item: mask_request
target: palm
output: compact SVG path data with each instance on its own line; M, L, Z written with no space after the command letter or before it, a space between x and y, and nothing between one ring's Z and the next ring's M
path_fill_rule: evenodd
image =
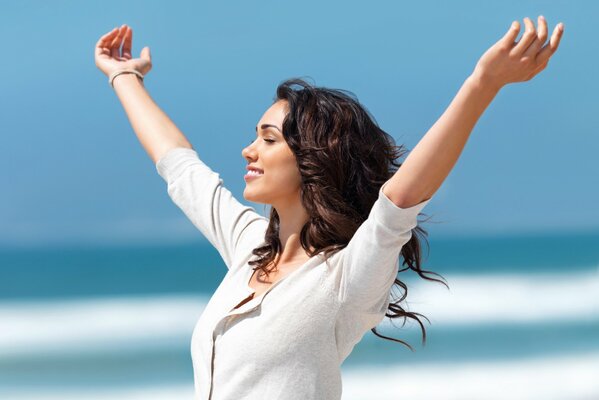
M101 37L96 44L95 53L95 62L97 67L108 76L113 72L120 69L129 68L137 70L144 75L148 73L152 67L149 49L146 47L142 50L139 58L132 58L131 52L132 40L132 30L128 26L124 25L119 28L116 28Z

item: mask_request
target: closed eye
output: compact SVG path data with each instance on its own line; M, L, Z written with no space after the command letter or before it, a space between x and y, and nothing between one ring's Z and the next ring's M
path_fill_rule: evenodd
M263 139L267 142L271 143L275 143L276 141L277 140L267 139ZM251 145L255 142L253 141L251 141L250 140L249 145Z

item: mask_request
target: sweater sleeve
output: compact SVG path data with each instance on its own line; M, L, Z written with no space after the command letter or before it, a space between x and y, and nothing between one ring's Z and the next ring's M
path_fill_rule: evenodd
M388 307L390 291L399 270L399 256L403 245L409 241L412 235L412 229L417 226L417 217L419 213L430 201L432 197L408 208L401 208L395 205L382 191L388 181L379 188L379 195L372 208L368 217L357 230L348 244L343 250L341 256L341 278L339 296L342 307L354 314L360 315L363 320L363 329L370 329L381 321Z
M260 215L251 207L241 204L223 185L223 181L218 174L211 169L199 159L197 152L193 149L182 147L177 147L166 152L156 163L157 171L167 184L167 191L173 201L214 247L218 250L226 265L230 270L238 255L245 255L250 252L264 235L268 223L268 219Z

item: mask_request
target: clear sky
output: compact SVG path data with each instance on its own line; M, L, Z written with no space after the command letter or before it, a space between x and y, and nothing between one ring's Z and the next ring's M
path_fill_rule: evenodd
M142 46L150 46L154 66L144 81L152 97L186 135L205 162L222 176L225 185L238 199L264 213L264 206L243 200L245 162L240 152L255 135L254 126L271 103L277 84L289 77L307 77L317 85L351 90L398 143L411 149L438 119L486 49L502 37L512 21L544 14L552 30L560 20L566 27L559 50L542 73L529 82L508 85L498 95L476 125L457 164L424 212L437 222L423 225L432 237L455 234L599 230L599 130L596 20L598 1L515 1L493 2L472 1L284 2L279 1L225 2L167 1L32 1L4 2L0 16L0 33L3 40L0 93L2 144L0 148L0 244L23 244L175 241L199 239L199 233L167 196L165 184L135 136L118 98L94 63L94 45L101 35L125 22L133 28L133 56L138 57Z

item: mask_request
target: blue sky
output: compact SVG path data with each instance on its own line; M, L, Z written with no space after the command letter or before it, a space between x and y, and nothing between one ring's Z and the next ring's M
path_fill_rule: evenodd
M382 128L410 150L442 114L482 54L506 32L512 20L544 14L552 29L560 21L566 25L562 43L546 70L532 80L503 88L475 127L457 164L424 212L436 222L423 225L432 236L599 229L599 194L597 158L599 133L596 25L599 3L590 1L479 1L281 2L106 1L98 2L54 1L5 2L0 13L0 32L3 38L0 157L0 244L172 242L198 239L200 234L168 197L164 183L134 134L121 105L106 78L94 65L94 46L100 35L125 22L133 28L133 57L145 46L152 48L153 68L144 80L149 93L191 141L202 159L223 178L225 186L241 201L264 211L263 205L246 202L242 196L245 161L240 153L254 135L254 126L271 103L277 84L289 77L307 77L318 85L350 90L367 106Z

